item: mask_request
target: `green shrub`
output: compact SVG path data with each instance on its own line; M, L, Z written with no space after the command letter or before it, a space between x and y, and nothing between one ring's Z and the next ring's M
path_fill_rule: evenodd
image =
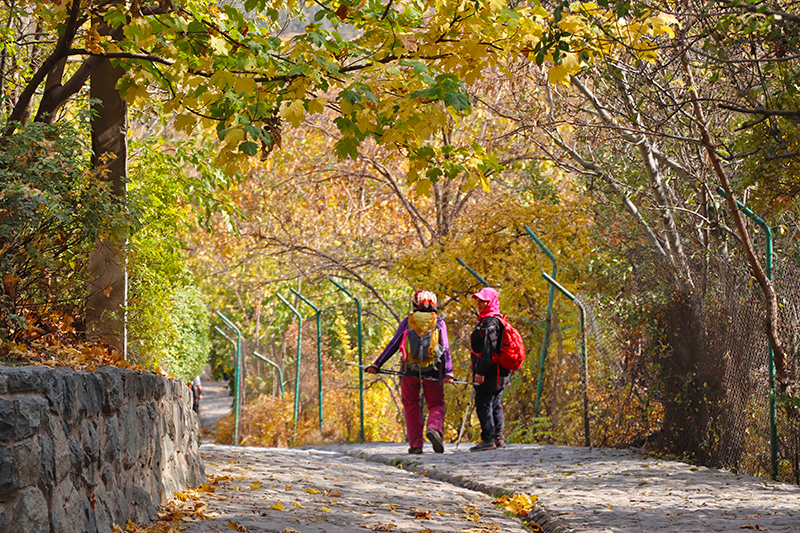
M3 282L0 292L0 340L16 342L33 340L48 333L72 333L74 317L82 316L88 256L99 236L118 235L127 223L123 208L112 194L110 188L91 168L89 151L79 140L79 134L71 124L63 122L55 125L30 123L0 145L0 272Z

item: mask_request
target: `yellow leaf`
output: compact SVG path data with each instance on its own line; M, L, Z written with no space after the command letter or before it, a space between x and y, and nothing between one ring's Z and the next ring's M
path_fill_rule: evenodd
M357 114L357 121L358 129L363 133L364 133L370 130L372 126L370 114L368 110L361 109Z
M431 192L431 187L432 185L429 179L420 179L416 184L416 191L417 195L422 196L428 196Z
M251 94L255 93L257 89L257 85L256 81L252 78L245 76L238 76L235 81L234 86L234 90L238 93Z
M497 500L494 502L501 504L506 510L511 512L518 517L523 517L528 515L535 505L538 498L536 495L531 496L521 493L516 493L510 499L507 494Z
M329 512L332 510L329 508L324 506L320 509L325 512Z
M222 37L212 36L209 40L209 44L217 53L222 54L228 54L228 47L227 43Z
M310 494L321 494L321 492L313 488L309 487L308 486L307 491Z
M553 67L548 71L548 81L552 84L562 83L566 85L570 84L569 76L576 73L579 69L579 61L577 56L572 53L567 53L562 59L561 64Z
M208 79L208 83L213 86L219 88L223 89L229 85L233 83L235 76L230 73L218 70Z
M261 483L258 481L256 481L252 483L250 487L250 490L258 490L260 487L261 489Z
M274 510L283 511L284 509L284 507L280 504L279 500L278 502L269 508Z
M582 17L572 15L564 18L560 23L561 28L568 33L574 34L583 21Z
M190 133L196 124L196 120L195 116L187 113L179 115L178 116L175 121L175 128L180 131L183 131L187 133Z
M323 113L324 109L325 100L321 98L317 98L309 101L308 104L308 110L309 114L314 114Z
M233 145L238 145L244 138L244 132L242 128L237 127L237 128L232 129L226 134L225 139L226 144Z
M289 105L283 108L280 113L283 118L289 122L295 127L299 126L305 115L305 112L302 99L297 99L292 101Z

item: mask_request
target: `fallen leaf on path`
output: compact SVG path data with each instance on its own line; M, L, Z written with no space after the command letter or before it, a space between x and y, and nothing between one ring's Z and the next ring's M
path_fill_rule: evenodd
M511 498L506 494L492 502L496 505L500 505L506 510L518 517L524 517L528 515L535 505L538 499L536 495L531 496L523 493L515 493Z
M375 531L394 531L398 527L394 524L390 523L388 524L378 524L373 526L369 526L365 524L363 527L370 530Z
M241 532L249 532L249 530L245 527L235 522L229 521L228 522L228 529Z
M526 522L525 524L528 530L532 533L543 533L543 529L542 528L538 523L534 522Z
M415 509L414 511L414 515L415 519L421 519L432 520L431 515L429 510L423 509Z

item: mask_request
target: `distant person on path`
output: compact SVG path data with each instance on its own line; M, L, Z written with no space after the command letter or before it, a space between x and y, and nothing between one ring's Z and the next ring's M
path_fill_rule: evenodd
M426 435L436 453L443 453L444 449L442 433L442 426L445 414L444 389L443 384L452 382L454 378L446 326L444 320L437 316L437 297L432 291L420 290L415 293L413 299L414 311L400 322L394 335L378 358L365 370L371 374L377 374L379 369L399 350L404 354L400 372L407 374L401 378L401 395L404 411L410 454L420 454L423 450L423 420L420 402L420 390L422 389L428 410ZM425 376L436 380L422 378Z
M190 385L193 397L192 405L192 409L199 415L199 402L202 397L202 385L201 380L199 375L193 379Z
M510 383L510 371L504 368L498 363L492 361L494 355L499 353L503 334L503 325L495 315L499 315L499 295L495 289L487 287L472 295L478 314L478 322L470 337L471 347L471 360L475 386L475 405L481 428L481 442L471 448L470 452L490 450L505 447L504 428L504 417L502 405L502 392Z

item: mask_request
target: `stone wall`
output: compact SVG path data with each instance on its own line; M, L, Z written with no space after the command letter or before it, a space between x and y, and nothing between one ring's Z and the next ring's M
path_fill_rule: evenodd
M33 366L20 367L0 367L0 533L109 533L115 523L123 527L129 518L140 525L155 519L159 508L175 492L205 482L204 468L199 452L200 430L196 414L191 410L190 391L185 384L156 375L104 366L95 372Z

